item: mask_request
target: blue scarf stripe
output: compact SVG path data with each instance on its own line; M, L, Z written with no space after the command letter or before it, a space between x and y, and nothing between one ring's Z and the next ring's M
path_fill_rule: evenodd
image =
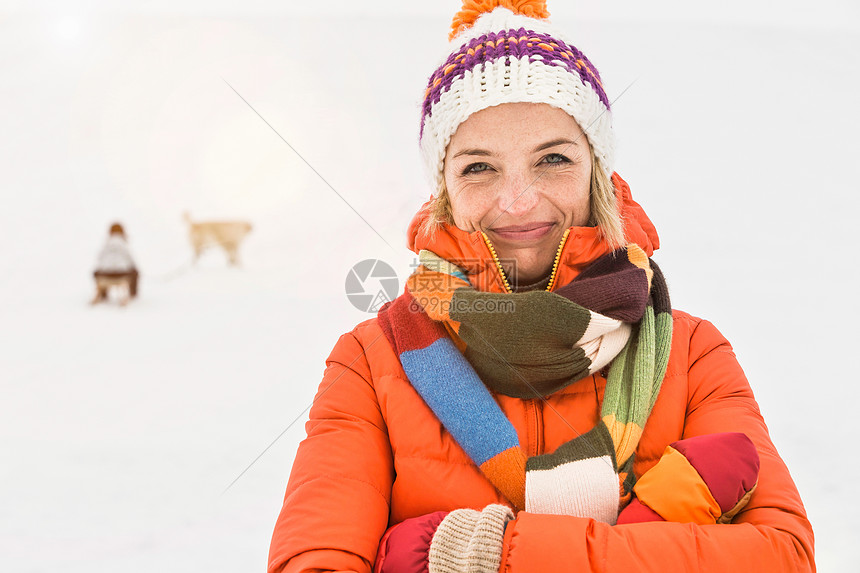
M475 463L480 465L507 449L519 446L519 440L514 428L504 415L492 396L466 359L449 338L435 340L431 345L419 350L404 351L400 356L401 363L411 383L444 426Z

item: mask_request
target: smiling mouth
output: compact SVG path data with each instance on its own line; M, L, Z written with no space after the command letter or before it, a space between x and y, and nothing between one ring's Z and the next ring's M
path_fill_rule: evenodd
M519 225L500 227L491 229L492 232L501 238L515 240L529 240L542 237L548 233L553 227L555 223L549 222L538 222Z

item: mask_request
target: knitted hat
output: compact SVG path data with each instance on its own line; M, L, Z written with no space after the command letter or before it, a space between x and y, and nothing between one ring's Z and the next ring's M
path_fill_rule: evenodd
M447 145L460 124L472 114L489 107L514 102L545 103L569 113L586 134L599 164L609 178L613 174L614 140L611 123L610 104L598 72L585 55L566 40L549 24L545 0L463 0L463 7L453 20L449 55L431 76L424 96L420 132L420 147L425 164L435 185L434 194L438 194L443 180L442 171Z

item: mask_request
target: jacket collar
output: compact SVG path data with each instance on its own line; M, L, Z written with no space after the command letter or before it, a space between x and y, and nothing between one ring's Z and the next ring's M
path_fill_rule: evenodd
M480 231L468 233L448 223L437 229L434 237L419 231L428 216L431 201L427 201L421 208L410 223L408 231L408 243L410 250L416 253L426 248L465 270L473 287L480 291L493 292L506 292L506 288L490 251ZM552 291L569 283L588 265L611 250L601 238L597 227L571 227L560 256ZM628 185L616 172L612 177L623 222L626 241L640 246L650 258L659 245L659 240L656 229L641 207L633 199Z

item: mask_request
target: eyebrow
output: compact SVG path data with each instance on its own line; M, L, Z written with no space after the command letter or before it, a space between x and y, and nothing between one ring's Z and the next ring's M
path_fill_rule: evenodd
M541 144L533 149L533 153L561 145L575 146L578 144L576 140L572 140L565 138L557 138ZM495 154L488 150L477 148L468 148L455 153L452 158L456 158L464 155L487 156L494 156Z
M494 154L487 150L480 149L474 148L466 149L460 151L455 154L452 158L456 158L465 155L491 156Z
M572 140L565 138L558 138L541 144L534 149L533 152L536 152L551 148L559 145L568 144L568 146L575 146L578 144L578 140Z

